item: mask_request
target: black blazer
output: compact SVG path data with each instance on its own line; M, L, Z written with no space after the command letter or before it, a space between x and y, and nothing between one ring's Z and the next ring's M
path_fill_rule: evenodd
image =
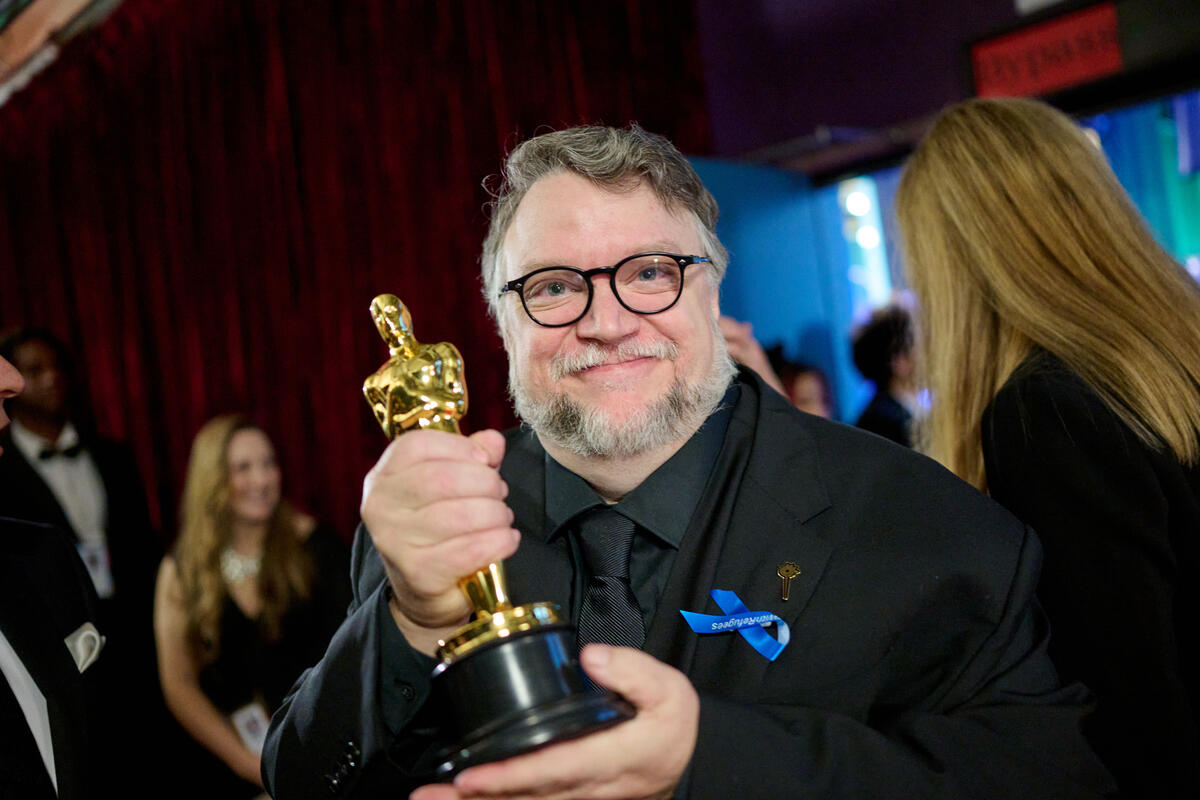
M701 695L700 732L686 793L693 798L776 797L780 792L811 797L1013 797L1078 798L1098 796L1110 783L1078 732L1086 695L1082 687L1062 687L1045 653L1046 627L1033 598L1041 551L1033 535L999 507L925 457L859 431L801 413L744 370L742 389L714 475L681 546L643 648L688 675ZM434 713L387 714L410 721L398 738L389 734L379 687L380 621L385 614L383 569L365 531L359 530L352 563L356 603L321 663L305 675L273 721L264 756L264 777L277 800L328 797L332 773L338 797L356 797L409 785L403 771ZM506 564L515 601L570 601L572 570L561 550L549 545L544 510L544 453L532 434L513 431L502 469L523 541ZM775 662L768 662L735 633L699 636L686 627L679 610L720 613L707 594L714 588L734 590L750 609L775 612L791 626L791 642ZM776 570L786 560L802 567L784 603ZM428 693L427 684L407 692L415 709Z
M109 630L111 658L124 664L121 672L128 676L128 690L142 693L143 702L154 702L157 695L157 675L154 652L152 622L154 588L158 565L162 556L161 542L151 523L133 455L126 446L106 439L88 438L84 443L101 476L107 500L107 517L105 527L115 591L111 599L101 600L100 613ZM0 441L4 445L0 457L0 516L49 524L78 537L53 493L5 433Z
M53 527L0 518L0 627L45 697L50 721L58 789L57 800L116 797L110 775L112 763L106 748L114 737L107 729L100 701L111 690L104 682L105 652L81 673L64 641L83 624L91 621L102 635L106 632L99 621L96 596L89 577L68 537ZM11 753L0 753L0 798L56 799L41 758L17 758ZM27 726L24 717L0 720L0 726Z
M1039 352L1016 370L988 407L981 424L986 473L991 494L1038 531L1047 552L1039 593L1054 630L1049 652L1065 678L1085 681L1097 694L1098 708L1086 731L1124 792L1133 797L1200 797L1200 468L1183 466L1169 453L1146 447L1079 377L1053 356Z
M170 776L167 765L187 742L166 709L159 685L153 629L153 598L158 565L162 555L161 542L150 521L143 489L132 452L124 445L104 438L86 437L82 440L102 479L107 502L106 536L115 591L113 597L99 600L99 619L108 638L103 668L112 687L107 700L111 715L119 715L140 737L141 766L130 770L123 792L154 792L160 781L159 770ZM3 450L0 454L0 516L49 524L79 540L54 494L12 442L10 432L0 434Z
M114 600L123 610L135 609L149 617L157 568L162 556L161 543L151 524L142 486L132 452L124 445L107 439L88 437L83 443L94 461L103 483L107 502L107 519L105 525L116 592ZM0 458L0 516L40 522L57 527L78 537L51 490L11 441L11 433L0 434L3 451Z

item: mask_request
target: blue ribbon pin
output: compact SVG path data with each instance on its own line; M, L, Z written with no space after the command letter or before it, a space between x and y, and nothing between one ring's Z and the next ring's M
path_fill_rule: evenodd
M789 642L790 634L787 624L775 614L765 611L749 611L734 591L715 589L709 594L725 615L719 616L681 610L680 612L694 632L701 634L720 633L736 630L757 652L771 661L775 660ZM773 638L766 632L765 627L772 624L777 625L777 637Z

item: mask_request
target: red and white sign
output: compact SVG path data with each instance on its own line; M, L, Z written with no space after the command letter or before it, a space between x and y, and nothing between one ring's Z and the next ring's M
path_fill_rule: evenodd
M1020 96L1046 94L1120 72L1123 65L1118 33L1116 8L1114 2L1107 2L1071 13L972 45L971 55L976 95L981 96Z

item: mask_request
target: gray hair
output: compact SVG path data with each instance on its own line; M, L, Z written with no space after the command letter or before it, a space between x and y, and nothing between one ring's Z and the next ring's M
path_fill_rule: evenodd
M502 243L520 202L537 181L552 174L565 171L577 174L604 188L619 191L630 190L644 181L668 210L687 212L692 218L706 252L702 254L711 259L709 266L715 286L721 283L728 261L728 254L715 233L719 207L691 165L668 139L631 124L626 130L591 125L543 134L523 142L509 156L504 167L501 186L495 192L489 229L483 245L481 263L484 292L491 315L499 321L499 296L504 270Z

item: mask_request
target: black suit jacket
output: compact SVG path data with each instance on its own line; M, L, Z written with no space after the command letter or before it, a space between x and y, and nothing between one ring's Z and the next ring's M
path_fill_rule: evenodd
M1098 709L1086 730L1125 793L1132 797L1200 797L1200 467L1183 467L1169 452L1147 447L1078 376L1052 355L1038 352L1015 371L984 414L982 432L987 479L993 496L1037 529L1045 544L1046 566L1038 589L1055 632L1049 651L1065 678L1083 680L1097 692Z
M105 632L98 617L97 599L88 574L67 536L53 527L0 518L0 627L45 697L50 721L59 800L116 797L109 775L112 765L106 747L113 740L100 701L110 690L104 682L105 652L81 673L64 641L87 621L95 625L102 636ZM33 800L55 798L41 758L14 758L12 753L0 753L0 797ZM0 720L0 726L27 726L24 717Z
M129 772L124 791L156 791L160 781L159 770L175 758L175 750L186 745L186 734L179 730L167 711L160 690L153 633L153 598L157 570L162 554L161 541L152 526L133 454L126 446L107 439L85 436L82 441L92 458L102 479L107 503L105 530L115 591L112 597L99 600L99 620L107 637L103 669L112 688L107 699L109 714L119 717L138 733L143 765ZM0 434L4 452L0 454L0 516L50 524L79 540L53 493L11 440L11 433Z
M129 689L134 692L157 685L152 628L153 594L158 565L162 556L161 543L151 524L135 461L128 448L116 442L98 438L89 438L84 441L102 479L107 501L107 516L105 527L115 591L113 598L101 600L100 613L109 631L111 659L122 662ZM1 440L3 451L0 455L0 516L49 524L78 537L51 490L11 441L7 432ZM146 702L153 699L155 690L145 695Z
M1062 687L1045 653L1046 628L1032 596L1041 556L1035 536L999 507L928 459L875 437L801 413L743 370L741 394L711 483L685 537L647 634L644 650L687 673L701 695L700 733L686 792L695 798L776 797L781 792L809 797L1095 797L1110 783L1078 732L1086 696L1082 687ZM412 686L410 719L399 737L389 734L380 700L380 617L386 615L384 571L365 531L359 530L352 566L356 602L321 663L305 675L273 721L264 756L264 777L277 800L337 796L355 797L408 786L404 770L436 715L423 706L428 685ZM548 544L544 504L544 452L530 433L513 431L502 468L523 543L506 564L515 601L569 601L573 574L561 550ZM686 627L679 610L720 613L708 595L713 588L734 590L751 610L770 610L791 627L791 642L775 662L768 662L735 633L699 636ZM776 570L783 561L795 561L803 570L783 602ZM403 651L386 658L413 658Z
M125 445L106 439L89 437L82 442L94 461L104 486L107 504L106 534L116 590L114 601L123 611L136 609L150 619L155 578L162 553L161 543L151 524L142 486L132 452ZM53 493L11 440L11 434L5 433L0 441L4 449L0 457L0 516L40 522L55 526L78 537Z

